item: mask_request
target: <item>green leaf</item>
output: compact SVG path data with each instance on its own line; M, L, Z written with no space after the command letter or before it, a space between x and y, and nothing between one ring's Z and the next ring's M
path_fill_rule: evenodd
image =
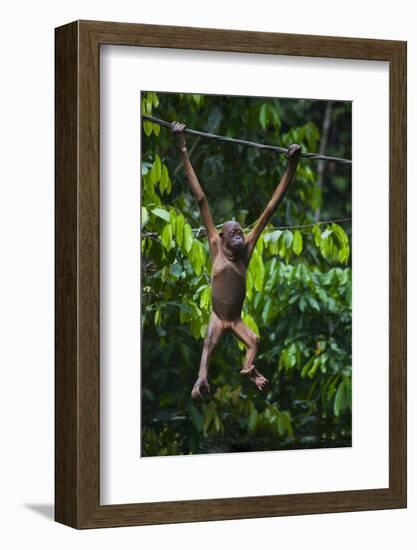
M334 232L331 229L327 228L321 235L321 239L324 240L322 239L326 239Z
M162 167L160 183L160 189L162 194L164 194L164 192L168 190L169 182L169 177L168 170L165 164Z
M297 362L296 347L293 342L290 347L285 349L281 352L279 364L279 369L285 368L287 371L291 369L296 366Z
M148 162L143 161L141 164L141 175L144 176L148 173L152 166L152 164Z
M283 231L278 229L273 231L268 234L267 235L268 240L269 240L272 242L278 242L279 239Z
M162 232L161 238L163 246L169 251L172 247L172 228L170 224L167 224L164 228Z
M208 325L204 323L201 326L200 330L200 334L201 338L205 338L207 331Z
M265 304L262 311L262 316L263 322L267 324L271 321L271 314L273 306L273 300L268 297L265 301Z
M152 134L153 126L152 122L145 120L143 122L143 126L145 134L148 137Z
M346 377L345 379L344 377L345 389L345 394L346 408L350 410L352 410L352 383L351 378Z
M161 170L162 172L161 161L159 155L156 155L149 175L153 184L154 184L160 181L161 177Z
M296 255L300 255L302 251L303 247L303 243L302 236L300 231L296 230L293 235L292 249L293 251Z
M215 409L211 406L212 407L209 406L206 411L205 413L204 420L203 429L206 434L208 430L215 414Z
M267 125L267 110L268 106L265 102L264 104L262 104L259 114L259 121L262 128L265 129Z
M192 246L189 254L189 258L195 272L198 277L201 273L201 271L203 263L203 256L200 248L202 244L197 241L198 240L193 240Z
M269 247L270 253L274 255L278 254L279 250L279 241L281 234L282 236L282 231L280 230L276 230L266 235L267 239L263 239L268 241L269 243Z
M199 317L194 316L191 321L191 333L194 338L194 339L198 340L201 336L201 327L202 323L201 322L201 318Z
M311 369L309 370L308 375L311 378L315 375L321 363L320 357L316 357L313 362L313 365Z
M250 328L259 336L260 335L258 326L257 325L255 321L251 315L247 313L244 313L243 316L243 320L248 326Z
M171 209L169 213L170 217L170 223L172 227L172 231L173 235L173 237L176 231L176 223L177 215L175 210L173 209Z
M251 272L248 268L246 275L246 296L249 301L251 301L252 295L253 285L253 281L251 273Z
M278 251L281 258L285 258L287 262L292 251L291 246L292 246L293 236L292 232L289 230L285 230L280 237L279 244L279 249Z
M344 378L340 383L337 390L335 397L334 404L334 412L335 416L338 416L348 408L351 409L351 387L350 380Z
M339 416L344 404L344 387L343 380L339 385L336 394L334 402L334 412L335 416Z
M307 294L306 297L308 302L312 309L314 309L318 312L320 312L320 306L318 302L311 294Z
M180 247L183 243L184 229L184 225L185 221L183 216L180 212L177 216L176 223L176 229L175 233L176 241Z
M293 239L293 233L289 230L285 230L281 238L285 245L285 249L291 249L291 247Z
M186 252L189 253L192 247L193 242L193 238L191 226L187 223L184 225L183 236L183 245Z
M216 431L216 432L220 432L223 431L223 428L221 420L219 416L219 415L216 414L214 418L214 423Z
M157 154L154 161L154 166L156 174L157 181L159 181L161 177L161 173L162 167L160 158Z
M262 256L263 251L264 247L264 240L262 236L263 235L261 235L258 240L256 244L256 249L261 256Z
M333 223L331 227L333 231L338 242L339 247L338 258L341 263L346 264L349 258L350 250L349 244L349 240L343 228L337 224Z
M312 231L314 238L314 242L316 246L316 247L320 248L321 240L321 234L320 227L319 225L315 225L312 230Z
M253 252L252 258L249 267L250 272L254 288L259 292L262 290L265 272L265 268L263 262L262 256L261 256L256 248L255 248Z
M311 357L305 365L301 371L301 377L304 378L307 374L311 368L315 359L314 357Z
M161 323L162 316L161 315L161 311L160 309L156 309L154 317L154 322L156 326L159 326Z
M146 207L142 206L141 211L142 221L141 226L142 228L145 227L145 226L149 220L149 215L148 211Z
M200 296L200 305L201 309L207 309L209 305L211 296L211 292L210 287L207 286L201 293Z
M156 216L162 219L167 222L170 222L170 215L168 211L162 208L156 207L158 208L154 208L151 212Z

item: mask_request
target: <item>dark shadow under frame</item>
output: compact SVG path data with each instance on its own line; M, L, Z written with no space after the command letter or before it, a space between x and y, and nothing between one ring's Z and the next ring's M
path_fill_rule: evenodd
M55 212L56 241L55 277L56 281L55 380L55 521L77 528L92 528L167 523L399 508L406 507L406 42L303 35L102 22L78 21L55 29L55 103L56 119L55 142ZM389 216L389 488L304 494L264 496L118 505L100 505L99 494L100 460L99 445L99 185L99 52L102 44L110 44L183 49L385 61L389 62L390 111Z

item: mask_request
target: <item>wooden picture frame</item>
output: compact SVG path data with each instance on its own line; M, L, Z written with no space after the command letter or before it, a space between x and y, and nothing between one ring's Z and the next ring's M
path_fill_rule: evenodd
M56 266L55 457L55 521L77 528L91 528L306 514L398 508L406 507L406 42L330 37L104 22L77 21L56 29ZM389 62L390 109L389 160L389 404L389 488L379 489L166 502L100 505L99 490L100 401L99 310L99 67L100 46L105 44L232 52L381 61Z

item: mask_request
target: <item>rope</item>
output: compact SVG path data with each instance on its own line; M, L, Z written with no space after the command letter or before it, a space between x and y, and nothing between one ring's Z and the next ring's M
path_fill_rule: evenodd
M318 221L314 223L305 224L299 225L292 225L274 226L266 228L265 231L266 233L270 233L277 229L281 230L300 229L313 227L317 225L329 224L334 223L343 223L351 221L353 219L350 217L343 217L345 218L340 218ZM159 242L159 238L158 233L142 230L142 233L144 236ZM196 234L196 238L202 237L206 235L206 230L203 226L198 228L192 228L192 232ZM245 232L249 230L256 222L244 228ZM217 224L216 226L217 230L222 228L223 224Z
M344 223L352 220L352 218L350 217L346 217L344 218L340 218L332 219L328 220L318 221L314 223L299 225L276 226L271 228L271 232L274 229L299 229L313 227L317 225L320 225L334 223Z
M317 225L321 225L335 223L344 223L349 222L353 219L350 217L343 217L345 218L340 218L325 220L318 221L313 223L297 225L290 225L274 226L268 227L263 231L266 233L270 233L276 230L283 230L304 229L313 227ZM206 230L203 226L198 228L193 228L192 232L196 234L196 238L206 235ZM243 232L248 232L256 223L256 221L251 224L245 228L243 228ZM224 224L218 224L215 228L221 229Z
M258 143L240 139L236 139L228 137L190 129L186 127L183 132L193 135L214 139L221 141L260 149L276 151L280 153L287 154L287 149L282 147ZM300 156L313 160L323 160L343 164L352 164L352 160L336 157L332 157L309 152L302 152ZM143 119L165 127L171 127L171 123L149 115L142 115Z

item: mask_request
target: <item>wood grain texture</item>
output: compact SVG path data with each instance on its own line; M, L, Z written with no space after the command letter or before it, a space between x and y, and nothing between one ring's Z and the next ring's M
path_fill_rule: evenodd
M407 63L407 52L405 42L402 47L396 48L390 62L390 171L389 202L390 207L389 254L389 372L390 379L389 426L390 439L389 448L390 487L406 505L406 460L407 456L406 403L407 398L406 385L407 344L406 340L407 328L407 239L407 161L407 92L406 85Z
M56 29L56 399L56 520L76 528L88 528L244 518L397 508L406 507L406 46L405 42L181 27L80 21ZM390 65L390 323L389 335L390 355L389 487L385 489L305 494L117 505L100 505L99 431L100 411L99 303L100 299L99 262L99 167L99 53L101 44L111 44L280 55L389 61Z
M65 32L57 31L55 39L55 172L56 176L55 181L55 520L70 525L77 525L78 477L77 450L79 443L77 428L78 393L77 388L78 375L77 368L77 244L78 237L77 218L77 208L78 162L77 158L78 140L77 116L78 86L77 46L78 32L77 23L66 26Z

